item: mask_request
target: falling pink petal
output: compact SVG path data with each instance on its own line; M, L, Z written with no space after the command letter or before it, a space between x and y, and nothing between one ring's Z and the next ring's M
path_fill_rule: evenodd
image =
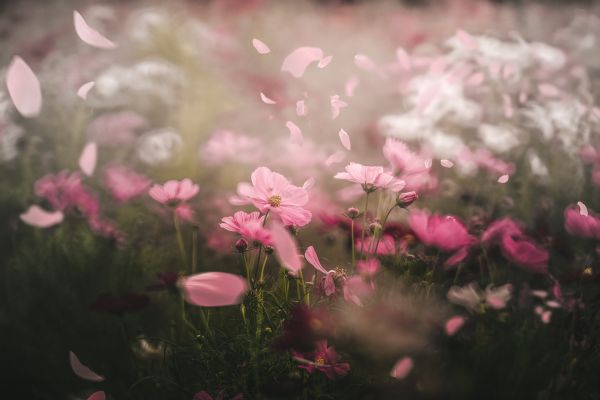
M367 56L363 54L356 54L354 57L354 62L356 66L362 69L367 70L372 70L376 68L376 63Z
M340 100L339 95L333 95L331 96L330 97L330 102L332 117L335 120L340 114L340 109L345 108L349 105L348 104L342 100Z
M101 391L96 391L98 392L95 392L86 399L89 400L105 400L106 396L105 397L105 392Z
M396 56L401 67L404 71L408 72L412 69L411 62L410 56L407 53L403 48L398 48L396 51Z
M318 64L318 68L322 69L329 65L332 60L333 56L328 56L321 59Z
M527 101L527 93L523 91L519 93L519 101L522 105L523 104Z
M577 201L578 208L579 206L579 211L580 215L584 216L588 216L589 215L588 210L586 206L583 202L579 201L578 203Z
M290 141L295 144L302 144L303 142L303 137L302 133L300 129L296 124L291 121L287 121L285 126L289 129L290 135Z
M497 181L499 183L503 183L501 184L507 183L509 179L509 175L505 175L507 174L500 176Z
M307 67L312 63L316 61L320 61L323 57L323 53L322 49L313 47L301 47L296 49L285 58L280 69L285 72L289 72L293 77L299 78L303 76Z
M344 129L340 129L339 134L339 138L342 145L349 151L351 150L351 143L350 138L348 134Z
M9 94L15 107L22 116L27 117L33 117L38 115L41 110L42 101L40 85L38 79L34 73L21 57L14 56L6 72L6 83Z
M97 146L95 142L89 142L84 148L80 156L79 161L79 167L86 175L91 176L95 170L97 159Z
M478 47L477 42L470 34L460 29L456 32L456 36L459 41L466 49L473 50L477 48Z
M300 100L296 102L296 113L298 116L302 116L306 115L306 109L305 102L304 100Z
M555 97L559 96L560 92L558 88L551 84L543 83L545 84L542 84L538 85L538 89L541 94L547 97Z
M74 24L76 32L80 39L87 44L91 46L103 49L112 49L116 48L116 45L97 31L91 28L86 22L80 13L74 10L73 14L74 18Z
M346 96L351 97L353 96L356 88L359 84L360 80L354 75L348 79L345 84L345 92Z
M91 81L86 83L79 87L77 91L77 95L81 98L85 100L90 90L94 87L95 83L94 81Z
M31 205L26 212L20 215L20 219L25 223L29 225L42 228L45 228L61 223L65 217L61 211L49 212L43 209L36 205Z
M413 367L413 362L412 358L408 357L404 357L396 362L390 373L391 377L401 380L405 378L409 374Z
M253 46L259 54L267 54L271 51L269 47L263 42L258 39L254 38L252 41Z
M446 321L445 325L445 329L446 333L448 336L452 336L463 326L465 322L465 318L461 316L455 316Z
M484 73L480 72L476 73L475 73L468 78L466 82L467 85L470 86L474 87L478 86L482 84L485 78L485 77Z
M544 311L541 315L541 319L544 324L549 324L551 320L551 318L552 312L548 310L549 311Z
M426 88L427 89L422 90L417 101L416 110L418 114L425 112L430 105L437 96L440 89L440 85L433 84Z
M273 243L276 256L282 266L289 270L292 275L297 275L302 267L301 260L294 239L285 227L278 222L274 221L271 225L271 230L273 238Z
M305 258L308 263L309 263L316 269L320 272L324 274L328 274L328 271L323 267L313 246L310 246L306 249L305 254Z
M342 151L337 151L329 156L326 160L325 163L326 166L330 166L334 164L338 163L344 160L346 154Z
M268 97L262 92L260 92L260 96L262 101L266 104L276 104L276 102Z
M442 159L440 162L441 166L445 167L446 168L452 168L454 165L455 164L451 161L446 159Z
M104 381L105 378L103 376L99 375L83 364L82 364L78 358L74 353L70 351L69 354L69 359L71 367L74 373L81 378L87 380L95 382L99 382Z
M186 277L181 280L181 287L184 293L186 301L192 304L205 307L214 307L234 305L239 303L248 289L248 285L246 280L240 276L233 274L221 272L206 272Z
M424 165L426 169L428 169L432 167L432 159L427 159L424 161Z
M510 118L514 115L514 111L511 99L507 94L503 94L504 114L506 118Z
M314 177L310 177L304 182L302 188L306 190L307 190L311 189L314 185L315 183L315 179Z

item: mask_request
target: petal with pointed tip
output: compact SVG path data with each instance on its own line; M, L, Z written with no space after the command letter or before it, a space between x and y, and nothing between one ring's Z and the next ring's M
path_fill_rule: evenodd
M73 14L75 30L78 36L82 41L91 46L103 49L112 49L116 48L116 45L97 31L91 28L86 22L81 14L75 10L74 10Z
M21 57L15 55L8 68L6 74L6 83L9 94L15 107L20 114L25 117L32 117L36 116L40 113L42 102L41 91L39 82L35 74Z

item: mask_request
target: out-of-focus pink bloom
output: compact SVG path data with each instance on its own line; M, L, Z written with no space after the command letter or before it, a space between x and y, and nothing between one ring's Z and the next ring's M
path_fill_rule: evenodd
M240 226L238 233L251 242L259 243L263 245L270 246L274 245L273 237L270 231L263 227L263 222L260 218L256 220L250 220Z
M231 232L240 233L241 235L241 230L246 224L251 223L258 222L262 225L264 222L264 216L261 216L259 212L253 212L249 213L242 211L237 211L233 216L223 217L219 226L222 228Z
M176 205L182 202L186 202L195 196L199 190L199 186L195 184L189 179L186 178L180 181L170 180L162 185L158 184L153 185L147 193L156 201L162 204L169 205Z
M286 230L287 229L275 220L271 225L272 238L276 256L281 265L285 267L292 275L296 276L303 266L301 261L295 241L290 233Z
M371 192L380 189L388 189L394 192L399 192L406 186L405 182L396 178L391 174L385 172L382 166L366 166L352 162L344 168L346 172L336 173L335 178L349 181L361 185L364 191Z
M487 305L495 309L501 309L505 308L507 303L511 298L513 289L511 284L506 284L498 287L494 287L490 285L487 286L485 292L485 300Z
M600 163L600 149L595 148L590 145L588 145L581 148L579 153L582 161L587 164L593 164Z
M390 163L394 169L394 171L399 173L404 176L423 172L427 170L425 163L425 158L411 151L405 143L399 140L388 138L383 147L383 155Z
M195 213L192 207L187 203L180 203L175 209L175 213L179 219L180 219L187 222L192 222L194 221Z
M380 262L376 259L371 259L367 260L361 260L356 263L356 268L360 275L367 278L372 278L376 276L379 272L381 268Z
M347 302L352 303L362 308L364 301L370 297L374 294L375 288L372 282L367 282L360 276L353 276L345 280L343 288L343 292L344 298Z
M245 164L251 164L259 161L262 157L262 147L259 139L240 134L227 130L218 130L213 133L211 138L200 148L199 155L204 162L210 165L220 165L227 162L235 162Z
M293 185L282 175L272 171L266 167L259 167L252 173L251 178L252 184L246 183L240 183L238 186L238 193L241 199L245 199L256 207L263 213L269 212L278 216L285 225L303 226L309 223L312 217L312 213L304 208L308 201L308 194L306 189Z
M414 365L413 361L411 357L405 357L398 360L390 372L390 376L396 379L401 380L408 376Z
M454 216L430 215L427 211L415 210L409 214L408 221L410 227L422 243L429 246L433 246L444 251L455 251L457 252L446 261L446 266L453 266L464 260L468 254L468 248L475 242L475 238L469 234L464 224Z
M411 191L407 192L404 192L399 194L396 201L397 205L403 208L410 206L413 202L417 200L419 196L418 195L415 191Z
M139 131L147 126L147 121L140 115L130 111L123 111L123 112L104 114L94 119L87 128L87 135L93 141L101 145L118 147L131 144L135 141L137 135L136 131Z
M192 304L205 307L225 306L238 304L248 289L248 284L246 280L240 276L228 273L218 272L208 272L182 278L180 284L185 295L186 301Z
M512 296L512 284L507 284L496 287L489 285L484 292L480 290L478 286L474 281L464 287L452 286L447 293L447 297L449 301L462 306L470 310L475 310L483 301L488 306L494 309L500 309L504 308Z
M451 336L455 335L458 330L463 326L466 321L465 317L459 316L455 316L446 321L445 326L446 335Z
M507 234L514 235L522 235L523 233L521 227L513 220L509 218L503 218L493 222L484 232L481 237L481 242L488 244L496 241L500 241L503 235Z
M591 178L592 182L596 187L600 187L600 162L594 169L592 172L592 174Z
M119 165L113 165L106 168L103 175L105 185L111 193L114 199L118 202L125 202L139 196L145 192L151 182L147 177L125 166Z
M316 348L310 360L306 358L300 353L293 353L293 358L300 363L299 367L311 373L317 370L324 373L328 378L332 380L339 376L345 376L348 372L351 366L347 363L339 363L338 361L339 357L332 346L328 346L327 340L321 340L316 343Z
M582 215L578 207L576 206L569 206L564 210L565 225L565 229L571 234L576 236L600 239L600 218L592 215Z
M357 251L364 252L369 252L370 254L385 255L396 255L396 244L393 236L384 233L381 237L377 245L378 239L373 236L366 237L364 243L364 248L361 239L356 239L356 247Z

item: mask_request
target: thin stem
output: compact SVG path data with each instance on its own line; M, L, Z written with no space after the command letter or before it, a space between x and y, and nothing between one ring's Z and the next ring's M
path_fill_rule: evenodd
M198 232L196 228L194 228L192 232L192 259L191 270L193 275L196 271L197 265L197 248Z
M373 253L376 254L377 254L377 250L382 236L383 236L383 230L385 227L385 225L389 216L394 208L398 205L394 204L388 211L385 216L382 222L382 230L378 236Z
M354 224L354 218L352 218L351 221L351 240L352 260L352 268L354 271L355 267L355 251Z
M185 273L187 268L186 267L187 263L186 260L186 254L180 225L179 220L177 216L175 211L173 211L173 221L176 234L177 244L178 242L179 252L182 260L183 272Z
M361 240L361 259L364 255L364 251L365 247L364 241L365 237L366 219L368 207L369 199L370 192L366 192L365 206L364 209L362 225Z

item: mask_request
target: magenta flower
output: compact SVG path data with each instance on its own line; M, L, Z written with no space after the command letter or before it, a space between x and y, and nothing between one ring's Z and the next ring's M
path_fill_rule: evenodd
M565 224L565 228L570 234L581 237L600 239L600 218L590 215L582 215L578 207L576 206L571 206L566 208L564 212Z
M384 234L379 240L373 236L366 237L364 243L364 249L361 239L356 239L356 249L361 252L380 255L396 255L396 244L393 236L388 234Z
M113 165L106 168L103 176L105 185L111 193L114 199L118 202L125 202L139 196L145 192L151 182L147 177L125 166L119 165Z
M231 232L239 233L249 224L253 224L257 222L262 225L264 221L264 216L261 216L259 212L247 213L243 211L237 211L233 216L223 217L219 226L222 228Z
M505 258L530 272L542 274L548 273L546 264L549 257L548 251L537 244L530 238L526 236L521 228L516 222L509 218L503 218L492 223L486 230L481 237L481 241L486 244L497 243L499 244Z
M372 278L376 276L379 272L381 268L381 264L378 260L373 258L374 259L364 260L358 261L356 264L356 268L360 275L366 278Z
M321 340L316 343L316 348L312 355L312 360L307 359L301 353L293 353L293 358L300 363L299 368L305 369L307 371L312 374L316 370L324 373L329 379L333 380L339 376L345 376L348 372L351 366L347 363L339 363L338 361L339 357L332 346L331 347L327 345L327 340Z
M453 251L457 252L446 261L446 266L452 266L464 260L468 254L468 248L474 243L475 238L468 233L467 229L463 223L455 217L450 215L445 216L437 215L430 215L427 211L415 210L409 214L408 220L409 225L420 241L426 245L436 247L441 250L450 252Z
M252 184L246 183L240 183L238 186L238 195L243 199L252 204L263 213L269 212L278 216L285 225L304 226L308 224L312 217L312 213L304 208L308 201L308 194L306 189L293 185L282 175L272 171L266 167L259 167L252 173L251 178Z
M346 172L341 172L335 175L333 178L345 180L355 183L360 184L365 192L372 192L378 189L388 189L394 192L399 192L407 185L404 181L397 179L391 174L385 172L382 166L366 166L352 162L344 168Z
M180 181L170 180L162 185L156 184L151 187L148 193L154 200L162 204L169 205L176 205L189 200L197 194L199 190L199 185L193 184L191 180L186 178Z

